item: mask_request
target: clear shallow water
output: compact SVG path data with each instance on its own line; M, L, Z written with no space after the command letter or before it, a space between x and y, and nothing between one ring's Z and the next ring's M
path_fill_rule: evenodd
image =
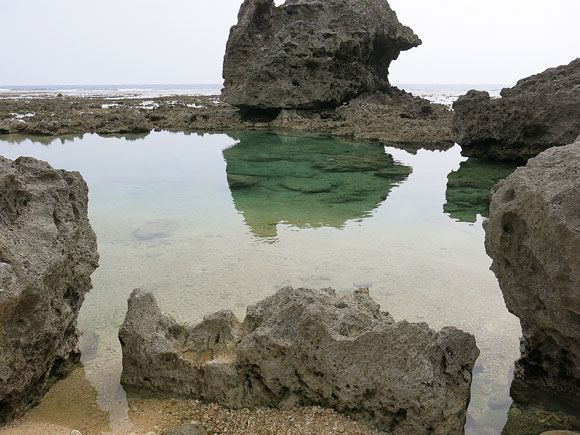
M446 151L419 151L416 155L394 148L381 147L345 143L323 138L300 138L263 133L203 135L161 132L146 135L99 138L96 134L37 142L17 136L0 136L0 154L13 159L23 154L49 161L54 167L81 171L90 188L90 221L99 239L100 267L93 275L94 289L88 294L79 318L86 378L97 391L96 403L107 414L112 430L128 429L126 399L119 385L121 354L116 335L126 310L126 298L135 286L154 292L161 307L180 320L196 322L206 314L227 307L242 317L248 304L255 303L285 285L315 287L332 286L342 294L367 285L373 297L398 320L427 321L435 330L450 324L475 334L481 353L475 371L467 432L475 434L500 433L510 402L508 392L511 368L518 355L519 322L507 312L496 279L488 269L491 261L484 252L482 223L486 191L507 168L461 158L459 146Z

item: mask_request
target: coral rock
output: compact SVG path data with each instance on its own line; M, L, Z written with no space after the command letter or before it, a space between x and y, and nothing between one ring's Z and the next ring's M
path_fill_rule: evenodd
M283 5L276 7L273 0L245 0L239 11L237 25L232 27L226 49L223 70L224 83L223 100L238 107L261 109L317 108L337 106L365 92L384 91L389 88L388 69L391 61L397 58L401 51L418 46L421 42L411 29L401 24L386 0L287 0Z
M0 157L0 424L18 417L28 408L36 404L49 388L53 379L63 373L79 353L77 316L85 295L91 288L90 275L98 265L96 237L87 219L88 187L79 173L53 169L48 163L25 157L13 161Z
M230 311L222 311L207 317L198 325L180 324L159 310L152 295L136 290L130 295L128 312L119 334L123 350L123 371L121 380L124 386L133 389L176 394L218 403L231 408L270 406L281 408L309 405L329 407L394 434L459 434L463 432L470 392L472 367L479 353L473 336L449 326L436 333L424 323L396 322L370 298L367 288L341 298L331 289L310 290L286 287L254 306L248 307L245 321L239 322Z
M506 88L501 91L502 99L490 99L488 92L471 91L457 100L453 106L455 113L452 132L455 141L462 146L462 152L465 156L522 162L553 146L561 146L572 143L580 133L580 57L567 65L549 69L543 72L521 80L512 88Z

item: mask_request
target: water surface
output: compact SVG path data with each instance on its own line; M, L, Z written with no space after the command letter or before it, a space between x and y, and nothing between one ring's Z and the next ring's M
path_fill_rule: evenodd
M508 313L483 246L482 215L486 214L486 192L496 179L510 170L461 158L458 145L446 151L419 151L414 155L395 148L353 144L322 137L309 138L263 133L219 134L205 135L159 132L145 135L99 137L95 135L35 141L19 136L0 136L0 154L13 159L23 154L46 160L55 167L81 171L90 188L90 221L99 239L100 267L93 275L94 289L88 294L79 318L85 377L96 391L96 402L113 430L130 430L125 395L118 383L121 367L121 353L116 334L126 311L126 298L136 286L155 293L161 308L182 321L198 322L205 314L228 307L242 318L246 306L266 297L282 286L333 287L342 295L359 287L369 287L372 297L398 320L427 321L435 330L450 324L475 334L481 352L475 370L467 433L494 434L501 432L510 402L508 390L513 363L518 355L519 322Z

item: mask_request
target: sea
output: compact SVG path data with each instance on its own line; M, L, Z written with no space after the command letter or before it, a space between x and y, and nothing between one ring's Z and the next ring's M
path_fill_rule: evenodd
M24 86L0 85L0 98L27 98L56 96L60 94L64 96L114 98L153 98L157 97L191 95L220 95L222 84L118 84L104 85L42 85ZM511 84L394 84L395 86L436 103L444 104L450 107L457 98L472 89L486 91L493 97L499 97L502 88Z

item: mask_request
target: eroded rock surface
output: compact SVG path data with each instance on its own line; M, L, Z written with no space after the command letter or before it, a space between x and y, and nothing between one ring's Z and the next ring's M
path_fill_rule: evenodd
M316 404L331 408L395 434L462 434L470 395L471 373L478 351L473 336L449 326L436 333L424 323L396 322L370 298L367 289L360 289L348 296L338 297L332 289L311 290L286 287L250 308L243 322L238 321L230 311L222 311L205 317L199 325L179 324L170 316L161 312L152 295L136 290L130 295L128 312L119 334L123 350L123 371L121 381L126 388L182 395L208 401L214 401L231 408L270 406L282 408Z
M226 49L223 70L224 83L223 100L238 107L257 109L280 109L333 107L348 101L365 92L384 91L389 90L388 71L390 63L399 56L400 52L418 46L421 42L411 29L401 24L386 0L288 0L278 8L272 0L245 0L239 11L237 25L232 27Z
M573 145L548 149L493 188L489 220L485 222L487 252L493 259L492 269L497 276L508 310L520 318L522 329L521 359L516 363L514 386L519 380L538 388L547 388L561 397L568 395L576 404L576 410L580 408L580 148L580 138ZM512 396L517 399L517 390L512 385Z
M572 143L580 133L580 57L567 65L549 69L543 72L521 80L512 88L507 88L502 90L500 99L490 99L488 92L471 91L457 100L453 106L455 113L452 132L455 141L462 146L462 152L465 156L522 162L553 146L561 146Z
M20 416L26 409L36 404L49 388L53 379L62 374L79 353L77 316L85 295L91 288L90 275L98 265L96 237L87 219L88 187L79 173L53 169L48 163L25 157L12 161L0 156L0 424Z

